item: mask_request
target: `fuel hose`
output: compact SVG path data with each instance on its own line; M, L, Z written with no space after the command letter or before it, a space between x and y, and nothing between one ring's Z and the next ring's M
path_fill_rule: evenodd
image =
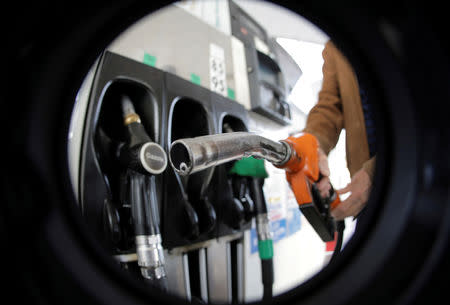
M258 249L261 262L261 266L263 290L263 300L270 300L273 295L274 272L273 265L273 242L266 202L262 188L264 181L262 178L252 177L250 187L254 198L256 217L256 221L258 240Z
M273 293L274 274L273 265L273 246L272 233L270 229L270 221L269 219L267 205L262 188L264 181L268 176L264 166L264 160L260 159L256 159L252 157L249 157L236 161L230 171L231 174L235 174L240 176L247 177L249 185L250 192L253 198L256 221L256 227L258 239L258 248L261 264L261 272L263 288L263 300L268 300L272 299Z
M156 184L155 179L155 175L162 173L167 165L167 157L163 149L156 143L152 142L145 129L138 114L136 112L133 104L128 96L122 96L121 103L127 140L120 149L119 158L126 172L128 191L128 196L131 207L135 238L136 250L137 257L142 276L153 285L167 291L167 284L164 255L162 245L162 241L159 226L159 216Z

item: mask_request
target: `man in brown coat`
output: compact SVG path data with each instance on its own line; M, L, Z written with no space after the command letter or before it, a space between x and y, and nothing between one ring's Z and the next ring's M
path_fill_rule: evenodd
M323 69L323 83L318 102L310 111L304 131L315 135L319 142L319 168L324 178L318 184L318 188L324 196L330 189L327 155L336 145L342 128L346 129L346 150L347 164L351 177L351 182L343 189L337 190L339 194L351 193L347 199L331 212L338 221L350 216L356 216L361 212L367 202L370 191L375 168L374 133L373 116L366 110L370 107L353 69L348 61L330 40L326 44L322 54L324 60Z

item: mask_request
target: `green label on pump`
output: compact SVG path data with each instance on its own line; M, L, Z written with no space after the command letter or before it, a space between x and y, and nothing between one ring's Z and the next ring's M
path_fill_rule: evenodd
M199 85L201 84L201 81L200 76L196 75L198 74L192 73L191 74L191 81L196 84Z
M153 67L155 67L156 63L156 57L151 55L147 53L144 53L143 63Z
M259 241L258 242L259 255L261 259L269 259L273 258L273 242L270 238L269 240L265 240Z
M233 89L229 88L227 90L228 97L231 99L235 100L235 91Z

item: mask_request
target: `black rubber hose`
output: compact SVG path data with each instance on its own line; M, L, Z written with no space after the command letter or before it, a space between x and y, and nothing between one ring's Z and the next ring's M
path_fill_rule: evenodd
M255 206L255 214L257 215L267 213L267 205L262 190L262 186L264 182L265 181L261 178L252 178L251 181L251 188Z
M274 272L273 269L273 259L261 259L262 276L263 290L263 301L269 301L272 299L273 295Z
M131 171L129 172L130 200L131 208L132 212L132 216L134 225L135 235L154 235L158 233L158 228L152 216L151 205L147 202L145 193L145 176L135 172Z
M160 233L160 221L159 214L160 216L157 195L157 191L156 180L155 176L145 176L144 181L145 179L144 190L145 200L148 212L151 220L151 224L156 235Z
M162 291L167 292L169 291L168 282L167 277L165 276L163 277L162 277L157 280L143 279L147 282L154 287Z
M341 251L343 242L343 238L345 226L345 222L343 219L342 221L338 221L336 224L337 228L337 238L335 248L332 256L330 260L330 262L334 261Z
M261 259L261 272L263 288L263 301L268 301L272 299L273 295L274 272L273 265L273 257L268 259ZM267 205L262 188L264 181L262 178L250 178L250 184L251 192L253 196L254 200L255 214L258 215L267 213Z

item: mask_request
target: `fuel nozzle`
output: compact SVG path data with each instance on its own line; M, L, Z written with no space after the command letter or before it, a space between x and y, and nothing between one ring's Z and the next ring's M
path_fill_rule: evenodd
M126 129L126 142L119 148L119 158L124 169L127 183L127 195L131 208L134 230L137 257L142 276L154 284L167 291L165 264L161 237L159 227L159 216L156 183L155 176L163 172L167 165L167 157L165 152L161 146L152 141L141 122L141 119L136 112L133 104L128 96L122 96L121 103L125 129Z
M155 175L162 173L167 166L168 162L166 153L161 146L151 140L141 122L140 116L136 112L134 107L129 97L127 96L122 96L121 104L126 131L127 143L121 147L120 156L121 161L125 166L143 174L149 173Z
M261 136L246 132L233 132L231 133L220 134L191 138L179 139L172 143L169 154L171 166L181 175L187 175L234 160L242 159L244 157L252 156L258 159L264 159L271 162L274 166L285 170L288 181L291 186L300 209L324 242L334 240L335 222L330 213L330 208L336 207L340 202L339 196L333 192L327 199L317 198L314 185L319 179L318 154L318 140L312 134L304 133L297 137L291 137L278 142L272 141Z
M284 164L288 161L291 155L291 148L286 142L275 142L261 136L247 132L234 132L190 138L180 139L173 142L170 149L170 162L175 171L184 176L192 174L210 167L215 166L231 161L251 156L261 159L264 159L276 165Z

